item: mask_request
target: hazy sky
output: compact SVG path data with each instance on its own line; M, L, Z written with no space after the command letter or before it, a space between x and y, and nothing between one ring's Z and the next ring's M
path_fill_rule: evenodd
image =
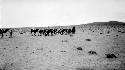
M0 15L1 17L0 22L1 20L1 27L21 27L36 26L40 27L47 26L66 25L71 25L84 24L90 22L96 22L101 21L99 22L106 21L120 21L125 22L125 0L2 0L1 7L0 8L1 13Z

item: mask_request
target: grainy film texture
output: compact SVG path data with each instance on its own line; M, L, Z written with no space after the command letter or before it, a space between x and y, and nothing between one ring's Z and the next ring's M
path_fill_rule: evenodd
M109 22L96 22L88 24L79 25L63 26L43 27L32 27L12 28L1 28L0 31L0 70L125 70L125 25L123 22L111 21Z

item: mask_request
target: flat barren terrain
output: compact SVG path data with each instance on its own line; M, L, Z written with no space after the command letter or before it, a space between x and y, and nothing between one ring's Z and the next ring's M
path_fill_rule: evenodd
M0 70L125 70L125 25L124 23L116 22L107 22L99 23L95 23L79 25L65 26L45 27L34 27L14 28L1 28L0 31Z

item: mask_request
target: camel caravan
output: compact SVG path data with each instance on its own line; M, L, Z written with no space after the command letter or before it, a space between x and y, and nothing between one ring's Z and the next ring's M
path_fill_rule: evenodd
M45 30L39 29L31 29L31 32L32 36L53 36L57 34L64 35L66 35L75 34L75 30L76 32L75 27L74 27L70 29L62 29L64 28L57 30L59 29L43 29Z
M49 28L45 29L33 28L29 30L29 32L31 35L32 36L54 36L58 34L63 35L70 35L75 34L76 30L75 27L71 27L73 28L63 28L59 29L55 28L54 29L50 28L49 30ZM25 34L27 30L23 30L23 28L20 32L20 30L15 31L13 28L2 28L4 29L0 29L0 38L4 38L4 36L7 36L8 38L12 38L14 33L15 32L19 32L19 34Z

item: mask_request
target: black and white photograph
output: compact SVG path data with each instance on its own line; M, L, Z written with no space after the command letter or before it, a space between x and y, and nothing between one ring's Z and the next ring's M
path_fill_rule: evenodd
M125 70L125 0L0 0L0 70Z

